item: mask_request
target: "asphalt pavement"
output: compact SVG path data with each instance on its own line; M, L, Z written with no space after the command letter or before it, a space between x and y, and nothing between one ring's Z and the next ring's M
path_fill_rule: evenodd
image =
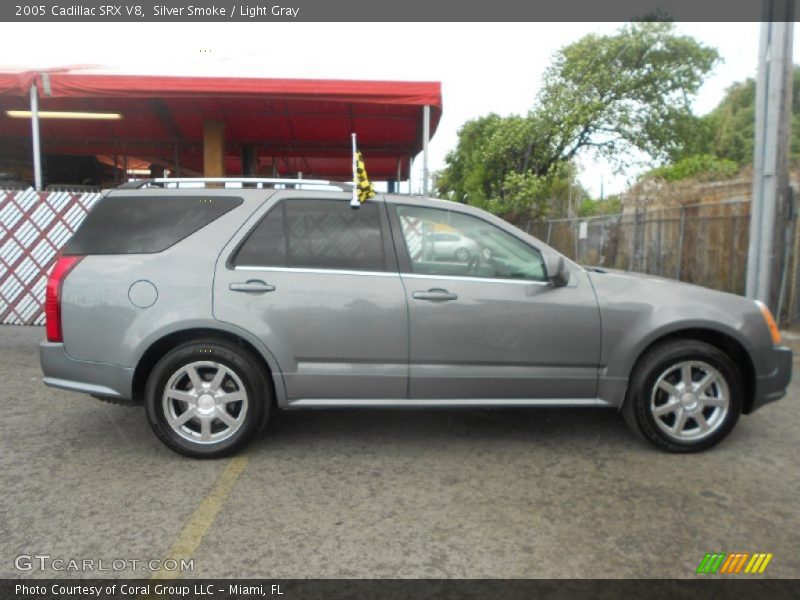
M623 578L691 578L706 552L768 552L774 555L763 577L800 577L800 386L797 374L786 398L742 419L733 433L715 449L699 454L675 456L656 451L633 435L613 410L326 411L282 413L240 457L214 461L191 460L172 453L153 436L142 409L110 405L82 395L50 389L42 384L36 344L45 335L42 328L0 326L0 491L0 577L149 577L154 574L139 562L172 557L193 561L185 577L342 578ZM95 570L73 571L68 559L94 561ZM127 561L121 571L111 568L113 561ZM98 573L99 561L110 570Z

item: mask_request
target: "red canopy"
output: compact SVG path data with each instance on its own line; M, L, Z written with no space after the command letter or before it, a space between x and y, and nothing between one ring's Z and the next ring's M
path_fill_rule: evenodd
M184 173L201 172L203 159L202 133L204 120L221 121L225 126L227 172L232 175L241 174L241 149L245 146L256 146L262 170L275 165L278 175L292 175L302 170L304 177L351 178L350 133L358 134L358 144L365 157L369 176L374 179L396 178L399 162L403 178L407 177L409 157L422 150L422 106L431 105L431 136L435 132L442 110L441 85L437 82L411 82L146 76L83 74L72 72L0 73L0 149L30 154L30 121L7 117L6 110L29 110L29 87L35 82L39 91L41 111L121 112L122 118L116 121L41 119L41 141L43 154L128 156L167 167L173 165L176 157Z

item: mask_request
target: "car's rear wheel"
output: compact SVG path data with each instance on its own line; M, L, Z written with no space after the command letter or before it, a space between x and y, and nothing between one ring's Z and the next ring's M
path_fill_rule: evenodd
M145 400L149 422L159 439L174 451L192 457L215 458L231 454L242 448L258 434L267 419L271 403L271 391L263 369L249 353L234 345L217 340L200 340L181 345L168 353L157 363L148 380L145 392Z
M721 441L734 427L742 410L744 390L739 373L730 358L718 348L697 340L676 340L659 345L642 358L631 378L628 395L623 411L626 420L633 429L657 447L670 452L691 452L707 449Z

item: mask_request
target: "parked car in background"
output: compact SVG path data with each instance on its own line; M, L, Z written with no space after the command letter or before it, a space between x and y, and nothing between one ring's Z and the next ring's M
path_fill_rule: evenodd
M479 250L479 245L476 241L458 234L449 232L432 232L423 235L419 251L422 255L426 255L433 260L454 260L460 262L467 262L471 259L476 256Z
M218 457L237 451L253 439L276 410L347 407L393 408L520 407L577 407L618 409L636 432L663 451L686 452L708 449L730 434L739 417L785 395L793 364L767 307L742 297L641 274L580 267L538 240L491 215L469 206L420 197L383 194L351 210L349 192L328 189L184 188L169 179L126 183L100 200L64 248L47 285L47 338L40 347L45 384L110 400L143 405L155 434L172 450L194 457ZM448 250L427 252L428 243Z

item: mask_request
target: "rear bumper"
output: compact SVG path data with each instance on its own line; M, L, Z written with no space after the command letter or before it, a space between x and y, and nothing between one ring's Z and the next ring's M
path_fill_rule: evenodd
M791 380L792 372L792 350L785 347L775 347L761 352L762 363L770 366L771 370L768 374L756 377L753 403L750 412L757 409L766 404L782 398L786 394L786 390Z
M62 343L54 343L43 341L39 345L41 366L44 376L43 380L46 385L56 388L98 396L123 400L130 400L132 396L132 384L134 369L109 364L74 360L66 354Z

